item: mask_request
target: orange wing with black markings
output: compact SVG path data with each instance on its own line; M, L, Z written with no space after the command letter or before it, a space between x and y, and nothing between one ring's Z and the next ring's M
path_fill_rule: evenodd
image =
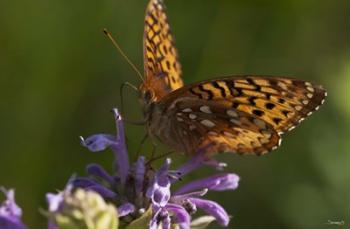
M280 135L296 126L322 104L326 95L326 91L322 87L305 81L283 77L239 76L205 81L186 86L171 93L162 100L160 106L167 107L166 113L172 114L172 119L176 128L178 139L182 139L183 150L189 153L195 153L197 149L210 145L206 152L213 154L220 152L230 152L250 154L262 154L274 149L280 144ZM191 142L186 142L186 135L190 136Z
M145 87L153 91L156 101L160 99L170 92L183 86L181 66L178 60L178 56L174 41L174 37L172 36L165 12L165 7L162 0L151 0L147 7L145 19L144 40L144 57L145 79L143 87Z

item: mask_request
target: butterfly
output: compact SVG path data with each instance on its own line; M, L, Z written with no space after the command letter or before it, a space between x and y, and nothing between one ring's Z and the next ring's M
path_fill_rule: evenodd
M140 100L149 134L157 138L162 142L177 151L192 155L196 154L200 149L204 150L205 155L209 156L224 152L261 155L277 148L281 142L281 135L292 129L319 107L323 103L327 92L320 86L306 81L284 77L260 76L247 75L226 77L208 80L187 85L183 84L181 66L178 59L178 55L165 11L165 7L162 0L150 0L146 10L143 42L144 52L144 79L139 88Z

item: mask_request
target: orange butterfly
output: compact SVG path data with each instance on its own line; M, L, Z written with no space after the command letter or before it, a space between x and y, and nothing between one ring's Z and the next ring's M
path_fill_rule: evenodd
M239 76L222 78L200 82L184 86L181 76L182 72L174 42L170 29L162 0L151 0L147 7L145 19L144 38L144 66L145 74L143 83L139 87L140 97L149 134L156 137L162 142L176 150L188 154L194 154L200 149L204 148L207 156L222 152L229 152L243 154L264 154L278 147L281 140L281 134L292 129L315 110L324 102L326 92L321 86L305 81L283 77L253 76Z

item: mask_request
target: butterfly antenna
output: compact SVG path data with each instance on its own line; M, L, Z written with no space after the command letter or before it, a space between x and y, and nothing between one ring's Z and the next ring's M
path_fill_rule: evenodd
M111 34L105 27L103 30L103 31L105 35L109 38L112 43L119 52L128 63L138 75L141 79L143 82L143 77L139 70L137 68L131 61L124 52L116 41Z

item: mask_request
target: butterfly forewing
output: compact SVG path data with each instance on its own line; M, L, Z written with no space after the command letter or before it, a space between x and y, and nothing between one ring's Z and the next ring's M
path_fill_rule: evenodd
M144 85L153 91L155 95L155 100L158 100L168 93L183 86L183 82L181 78L181 66L178 60L178 55L174 43L174 37L172 36L165 12L165 7L162 0L151 0L147 7L145 19L144 40L144 57L145 79Z

